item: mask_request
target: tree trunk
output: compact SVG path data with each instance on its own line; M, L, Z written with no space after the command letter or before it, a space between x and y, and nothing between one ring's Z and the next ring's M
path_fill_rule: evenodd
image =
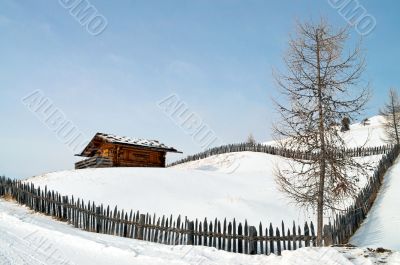
M324 187L326 168L326 159L325 136L324 118L323 105L323 96L322 94L323 84L321 84L320 61L320 52L319 33L319 29L316 32L316 46L317 60L318 96L318 101L319 123L319 133L321 148L320 160L319 161L320 166L319 183L318 187L317 208L317 245L322 247L323 216L324 200Z

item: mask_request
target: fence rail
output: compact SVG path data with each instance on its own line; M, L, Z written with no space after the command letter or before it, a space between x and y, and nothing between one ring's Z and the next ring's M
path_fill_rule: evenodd
M108 206L98 205L93 202L86 203L81 199L70 198L51 190L37 188L32 184L0 177L0 197L8 196L35 211L54 217L59 220L67 222L78 228L87 231L124 237L171 245L199 245L212 247L231 252L249 254L268 254L273 253L280 255L282 250L294 250L301 247L316 246L316 237L313 223L305 223L302 228L293 222L289 227L282 222L279 227L274 227L271 222L267 227L261 223L257 226L250 226L245 220L244 224L235 220L229 222L225 219L221 221L217 219L211 220L189 220L180 216L176 219L171 216L158 217L154 214L143 214L138 212L120 210L116 207L113 209Z
M184 163L198 160L206 158L215 155L228 153L235 152L240 152L247 151L258 152L290 158L306 160L309 160L313 157L318 156L318 153L309 153L268 145L261 144L243 143L234 144L224 145L219 147L215 147L200 153L188 156L187 157L169 164L168 166L173 166ZM366 148L362 147L347 149L342 150L337 152L338 156L345 154L352 157L361 157L374 155L387 154L393 149L393 145L383 145L385 146L374 147L370 147Z

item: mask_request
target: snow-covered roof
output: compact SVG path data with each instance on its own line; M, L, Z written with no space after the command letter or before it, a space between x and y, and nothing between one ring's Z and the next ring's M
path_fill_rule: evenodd
M157 140L150 140L134 138L123 136L118 136L113 134L101 133L96 133L96 134L91 141L84 149L79 156L87 156L87 152L91 151L87 149L92 149L96 147L93 143L95 139L100 139L105 141L106 142L126 145L142 147L160 150L170 152L181 152L176 149L172 147L166 145L162 143Z

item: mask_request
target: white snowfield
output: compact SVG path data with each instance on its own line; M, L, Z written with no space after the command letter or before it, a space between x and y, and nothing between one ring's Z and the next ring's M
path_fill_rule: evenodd
M280 257L273 255L268 256L262 255L253 256L229 253L206 247L176 246L170 246L106 235L91 233L76 229L67 224L53 220L49 217L34 213L26 208L11 202L0 199L0 265L109 265L113 264L124 265L221 265L229 264L234 265L259 265L263 264L276 265L349 265L386 264L391 265L400 264L400 253L378 253L356 248L305 248L294 251L284 251Z

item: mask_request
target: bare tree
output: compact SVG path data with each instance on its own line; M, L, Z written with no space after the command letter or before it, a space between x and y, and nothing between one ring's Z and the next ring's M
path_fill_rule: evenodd
M250 144L251 144L255 145L256 143L256 141L252 133L250 133L247 139L247 143Z
M380 112L380 113L385 119L384 125L385 131L385 141L392 144L400 145L400 137L399 139L400 131L399 133L400 127L400 100L397 91L392 87L389 91L389 100Z
M362 166L342 151L346 146L340 132L340 124L342 119L346 117L351 120L360 114L369 98L368 83L362 89L356 88L362 85L361 76L365 68L365 61L359 45L344 56L344 45L349 36L348 28L332 29L324 20L318 23L298 23L296 37L290 39L288 52L284 58L287 74L274 74L279 89L286 100L282 103L275 99L276 106L281 118L273 127L279 142L283 147L312 154L311 160L294 160L284 167L277 165L276 180L281 190L285 192L292 200L300 206L315 209L317 213L317 244L322 246L322 237L324 210L334 209L346 199L356 194L358 177L364 171Z

